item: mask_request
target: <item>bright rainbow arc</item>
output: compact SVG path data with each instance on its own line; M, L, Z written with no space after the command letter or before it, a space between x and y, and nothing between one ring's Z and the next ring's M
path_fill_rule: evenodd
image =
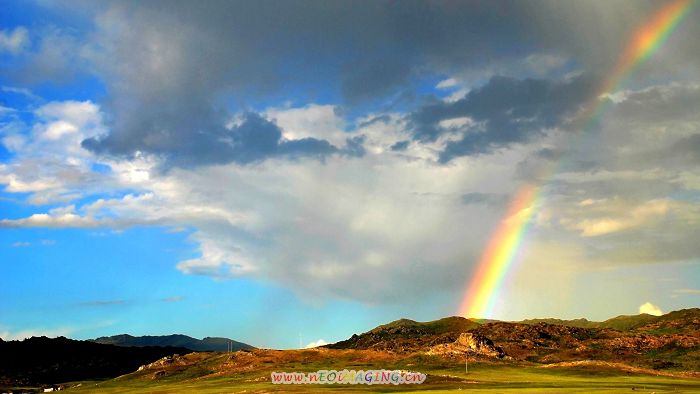
M463 317L487 318L491 316L506 275L511 268L533 218L541 204L543 184L539 185L528 184L521 188L510 205L507 213L488 243L468 286L458 313ZM667 4L652 15L647 22L636 31L610 75L604 82L596 95L585 108L589 108L577 118L583 123L583 130L589 127L602 113L608 100L600 99L616 91L636 68L651 56L670 35L694 5L693 0L676 0Z

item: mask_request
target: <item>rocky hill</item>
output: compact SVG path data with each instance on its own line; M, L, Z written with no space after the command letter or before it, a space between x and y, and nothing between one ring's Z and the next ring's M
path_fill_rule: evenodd
M461 356L468 354L475 357L494 358L540 363L556 363L583 360L594 360L624 362L644 367L657 369L700 370L700 309L695 308L672 312L662 316L639 315L635 316L620 316L601 322L594 322L583 319L570 321L550 319L529 320L521 322L477 321L456 317L422 323L404 319L393 322L328 346L334 349L362 349L381 350L396 353L424 352L449 356Z
M429 348L434 345L450 343L456 341L462 333L480 327L479 323L462 317L449 317L430 322L418 322L407 319L398 320L385 325L381 325L370 331L359 335L355 334L349 339L326 346L337 349L367 349L397 352L411 352Z

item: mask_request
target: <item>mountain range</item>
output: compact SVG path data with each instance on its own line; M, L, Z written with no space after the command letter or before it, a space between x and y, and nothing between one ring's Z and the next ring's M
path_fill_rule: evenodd
M235 351L254 348L253 346L226 338L218 337L206 337L200 340L186 335L177 334L161 336L133 336L125 334L111 336L101 337L89 340L89 341L101 344L106 344L125 347L166 346L180 347L199 352L204 351Z

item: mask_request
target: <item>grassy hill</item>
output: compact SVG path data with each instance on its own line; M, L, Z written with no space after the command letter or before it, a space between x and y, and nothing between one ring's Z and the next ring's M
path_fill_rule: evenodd
M662 372L615 363L593 362L549 364L545 366L524 362L469 359L469 371L465 371L464 358L450 359L418 353L399 354L369 350L348 350L317 348L304 350L278 350L260 349L230 353L195 353L156 362L128 375L113 380L74 383L67 385L69 393L167 393L278 392L417 392L444 393L462 390L473 392L518 393L549 393L578 392L582 393L659 392L687 393L700 392L700 380L688 374ZM358 370L380 369L417 371L427 375L426 381L419 385L275 385L270 382L270 371L314 372L320 370L342 370L347 368Z
M528 319L518 322L524 324L530 324L532 325L541 323L564 326L584 328L599 328L601 323L600 322L590 321L584 318L570 320L566 320L551 318L540 318L538 319Z
M344 341L329 345L326 347L337 349L368 349L398 351L416 351L434 345L454 342L462 332L466 332L479 326L479 323L466 318L454 316L428 322L418 322L407 319L400 319L384 325L379 326L365 333L358 335L356 334Z
M607 328L622 331L626 331L633 330L656 324L662 326L673 326L667 322L680 321L693 325L700 321L700 308L692 308L682 310L670 312L661 316L655 316L647 314L631 315L621 315L601 322L591 321L584 318L570 320L552 319L554 318L524 320L519 322L525 324L535 324L542 323L572 327L589 328ZM682 325L687 327L687 324Z
M464 332L479 326L479 323L463 317L453 316L433 321L425 322L418 322L408 319L402 319L394 321L384 325L381 325L370 331L371 333L390 332L422 333L425 334L436 335L457 332Z

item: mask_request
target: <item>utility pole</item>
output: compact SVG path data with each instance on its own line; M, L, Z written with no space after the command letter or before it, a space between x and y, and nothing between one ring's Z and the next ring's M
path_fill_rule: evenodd
M469 351L465 352L465 374L468 374L468 352Z

